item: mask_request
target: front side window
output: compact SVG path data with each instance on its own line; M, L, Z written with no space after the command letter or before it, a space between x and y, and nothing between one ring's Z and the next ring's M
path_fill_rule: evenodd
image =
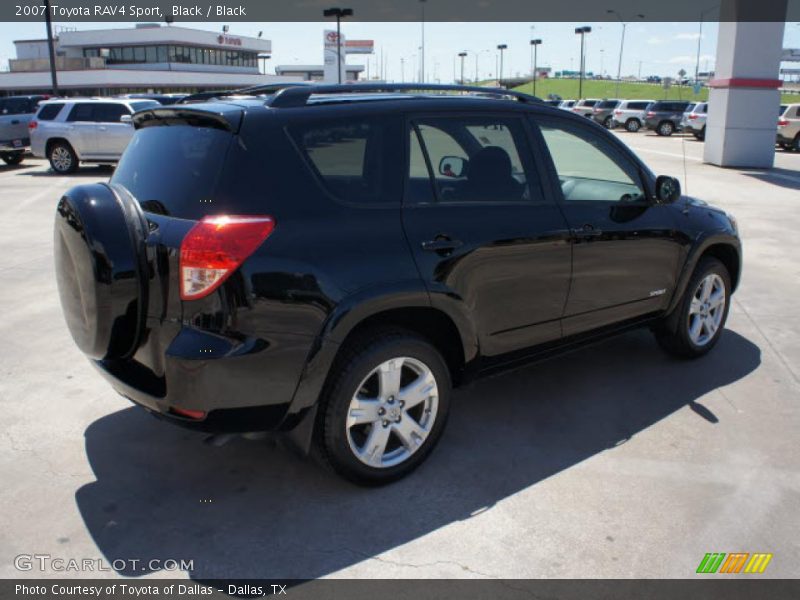
M620 158L616 157L596 135L588 131L546 123L539 126L551 157L566 201L634 202L642 200L646 197L633 167L624 164Z
M90 122L94 120L93 104L89 103L79 103L74 105L66 121L75 122Z
M129 109L124 105L115 103L99 103L94 106L94 118L95 122L112 123L120 122L122 115L129 115L130 113Z
M518 202L542 199L538 178L534 185L530 185L532 167L526 167L522 157L527 157L524 126L519 119L498 117L445 117L441 118L422 118L415 120L410 131L408 182L406 189L406 201L412 203L445 202Z
M388 190L387 162L393 160L387 156L389 147L387 129L383 119L376 117L317 122L289 129L290 133L299 149L325 188L337 198L344 201L360 203L381 203L393 201L397 197Z

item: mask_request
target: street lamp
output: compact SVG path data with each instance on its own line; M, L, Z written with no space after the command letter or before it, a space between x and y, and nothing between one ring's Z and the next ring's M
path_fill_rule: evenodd
M702 35L702 31L704 16L708 13L718 8L718 5L702 10L700 14L699 30L697 50L697 54L695 74L695 84L697 84L699 77L699 66L701 46Z
M420 83L424 83L425 79L425 4L426 0L419 0L421 7L421 42L420 51L421 55L420 60Z
M337 71L338 83L342 84L341 71L342 62L341 55L341 46L340 23L341 19L346 17L353 16L353 10L348 8L330 8L328 9L324 9L323 13L324 17L336 17L337 29Z
M508 48L507 44L500 44L496 47L500 52L500 60L498 74L498 83L500 87L503 87L502 79L503 69L503 63L504 51Z
M461 65L460 84L464 86L464 60L467 55L467 52L461 52L457 54L460 57L461 61Z
M531 66L533 85L533 95L536 96L537 67L538 51L538 46L542 43L542 39L530 39L530 44L532 52L531 59Z
M622 25L622 31L618 64L616 91L617 99L619 96L619 89L621 77L621 67L626 28L627 24L623 19L620 13L615 10L609 9L606 14L614 14ZM644 14L637 14L636 16L641 19L644 18Z
M580 52L579 75L579 91L578 98L579 100L583 98L582 91L582 86L584 75L584 69L585 65L584 52L585 35L591 32L591 26L583 26L575 28L575 33L581 36L581 48Z
M45 19L47 31L47 38L49 59L51 76L52 93L55 97L60 95L57 78L54 45L51 22L51 9L49 0L43 0L43 2L45 13Z

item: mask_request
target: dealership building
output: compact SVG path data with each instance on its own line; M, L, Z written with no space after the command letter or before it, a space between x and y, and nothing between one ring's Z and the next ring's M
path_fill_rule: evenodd
M59 89L65 95L102 95L141 92L191 92L214 89L225 89L269 83L299 80L299 76L261 74L260 65L272 55L271 40L153 23L140 24L133 28L89 30L59 30L55 39L56 61ZM9 72L0 72L0 95L41 93L52 89L47 39L15 40L16 58L9 61Z

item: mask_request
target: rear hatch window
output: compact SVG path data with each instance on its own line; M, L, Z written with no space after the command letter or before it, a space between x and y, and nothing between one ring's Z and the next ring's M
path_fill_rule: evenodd
M225 208L214 203L217 183L229 148L234 137L229 131L211 127L178 124L166 126L150 126L138 130L128 146L110 182L123 186L139 202L145 211L187 219L198 219L212 210Z

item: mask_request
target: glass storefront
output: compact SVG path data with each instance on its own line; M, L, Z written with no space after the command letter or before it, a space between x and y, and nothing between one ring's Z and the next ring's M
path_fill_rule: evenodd
M225 48L210 48L171 44L171 45L125 46L83 48L84 57L105 57L107 65L122 64L151 63L163 63L167 62L257 68L257 53L239 50L232 50Z

